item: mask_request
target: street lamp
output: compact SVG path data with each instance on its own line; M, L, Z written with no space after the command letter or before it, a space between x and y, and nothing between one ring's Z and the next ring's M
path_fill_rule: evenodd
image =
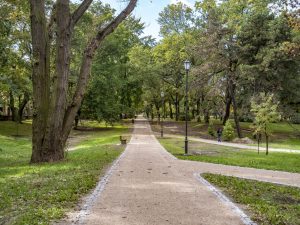
M164 114L164 93L162 90L161 94L162 102L162 112L163 110L162 114L161 127L161 138L163 138L163 120L165 115Z
M184 67L186 71L186 82L185 99L185 155L188 155L188 74L191 66L191 62L188 60L187 59L184 63Z

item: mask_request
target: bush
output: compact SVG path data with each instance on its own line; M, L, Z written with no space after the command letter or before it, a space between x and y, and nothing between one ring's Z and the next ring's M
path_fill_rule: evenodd
M185 114L180 114L179 117L179 121L185 121ZM191 117L188 113L187 120L187 121L191 121Z
M295 113L291 118L291 122L295 124L300 124L300 113Z
M225 125L223 129L223 140L228 141L229 141L233 140L235 136L234 131L234 129L232 125L229 120L228 120Z
M215 132L212 120L209 121L208 130L208 134L212 136L213 137L215 137Z

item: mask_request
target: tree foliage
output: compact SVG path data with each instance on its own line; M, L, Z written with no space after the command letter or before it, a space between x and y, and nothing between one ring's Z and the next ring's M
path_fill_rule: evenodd
M277 122L280 118L278 110L278 102L274 102L274 95L272 94L268 94L260 93L260 95L256 97L258 98L253 98L251 102L251 111L254 115L254 120L255 134L260 137L260 134L264 134L266 138L266 154L268 154L268 144L270 133L269 124L273 122Z

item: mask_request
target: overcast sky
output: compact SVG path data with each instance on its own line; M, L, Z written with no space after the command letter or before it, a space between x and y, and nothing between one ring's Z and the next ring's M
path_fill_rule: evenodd
M132 14L136 16L136 17L140 17L145 24L146 26L145 31L145 35L151 35L156 38L159 38L159 26L157 22L158 17L160 12L169 4L173 3L182 2L192 7L194 5L195 1L196 0L139 0L138 3L137 7ZM126 5L126 2L122 2L122 0L104 0L102 1L109 4L118 11L122 10Z

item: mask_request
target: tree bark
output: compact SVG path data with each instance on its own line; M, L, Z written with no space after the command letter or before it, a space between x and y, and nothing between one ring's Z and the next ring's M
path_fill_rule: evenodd
M209 110L207 109L205 110L204 111L204 120L206 124L209 124L210 117Z
M260 154L260 134L257 134L258 137L257 138L258 150L258 154Z
M18 117L18 122L21 123L22 123L23 117L23 112L30 98L29 99L29 95L26 91L26 93L24 93L24 96L22 101L20 103L19 101Z
M235 123L236 127L236 130L239 138L242 138L242 135L240 127L238 115L238 111L236 102L235 97L235 85L232 83L231 82L230 89L231 94L233 108L234 118Z
M225 102L226 100L225 107L225 113L223 119L223 125L225 125L230 116L230 109L232 102L232 98L231 98L228 85L227 86L226 91Z
M48 116L49 112L50 90L50 68L49 45L48 40L46 20L45 13L45 0L38 1L32 0L30 1L31 15L31 34L32 38L33 60L33 70L32 74L33 90L33 103L32 146L32 151L31 162L33 163L37 162L50 161L50 157L47 155L52 155L53 153L49 151L45 146L46 145L44 141L46 132ZM54 161L54 156L51 157Z
M196 102L196 115L199 119L200 115L200 105L201 103L199 97Z
M158 120L159 121L157 121L159 125L160 123L161 117L159 104L156 103L155 106Z
M84 0L71 16L70 9L69 0L57 0L48 25L45 13L45 0L40 1L30 0L31 16L31 29L33 56L33 70L32 74L33 86L33 106L34 110L33 115L33 142L31 162L33 163L58 161L64 159L64 149L67 139L72 128L73 122L81 104L89 77L93 57L97 49L104 39L117 28L117 27L132 11L136 7L137 0L131 0L126 7L114 20L101 30L97 34L86 48L84 52L76 90L70 105L67 105L67 96L70 64L71 40L73 31L75 26L81 17L91 4L93 0ZM50 94L50 39L52 35L51 27L54 22L56 23L56 49L55 72L53 79L53 85L51 95Z
M266 155L270 154L269 153L269 137L266 133L265 138L266 136Z
M16 121L17 120L16 117L17 113L16 115L16 110L14 98L12 90L10 90L9 95L9 105L11 113L12 121Z
M267 131L267 125L265 125L264 132L265 132L266 144L266 155L270 154L269 153L269 137Z
M151 122L153 122L154 118L153 105L151 103Z
M169 110L170 118L173 119L173 115L172 104L170 100L169 101Z
M234 94L233 93L232 101L233 105L234 117L236 128L237 133L239 138L242 138L241 128L240 127L238 115L237 109L237 105L236 103Z

